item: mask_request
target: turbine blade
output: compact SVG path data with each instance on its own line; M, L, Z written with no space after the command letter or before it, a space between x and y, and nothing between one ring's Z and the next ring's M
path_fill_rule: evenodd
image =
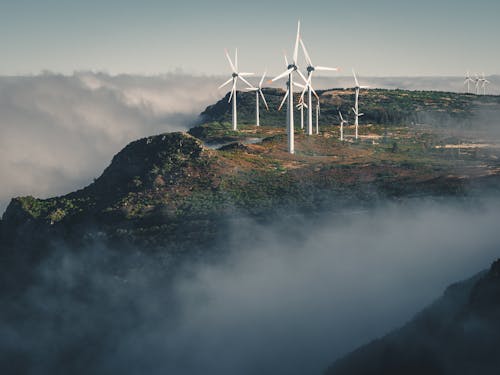
M359 87L359 83L354 69L352 69L352 71L355 81L356 87Z
M313 66L312 62L309 55L304 43L303 42L302 38L301 37L300 42L301 46L305 56L306 61L309 66Z
M234 63L236 70L237 73L238 69L238 50L236 47L235 52L235 63Z
M231 102L232 99L234 94L236 91L236 87L237 79L235 79L232 87L230 96L228 102Z
M319 103L319 97L315 90L314 90L312 86L310 86L312 92L318 101Z
M220 89L227 85L228 84L234 79L232 78L229 79L224 83L217 88Z
M251 73L246 72L242 73L238 73L238 74L241 78L242 76L244 77L251 76L255 75L255 73Z
M253 88L252 84L247 81L244 77L238 76L238 78L240 78L244 83L248 85L248 86Z
M282 78L288 75L292 72L293 72L293 70L295 69L292 68L288 69L284 72L279 75L271 80L269 81L272 82L273 82Z
M267 102L263 93L262 90L259 89L259 91L261 98L262 98L266 108L266 110L270 110L269 109Z
M340 69L336 68L326 67L321 66L317 66L316 68L315 66L315 70L322 71L337 71Z
M278 109L278 111L280 111L286 100L289 94L289 90L287 90L285 95Z
M338 112L339 114L339 116L342 122L344 121L343 117L340 111Z
M227 50L226 48L225 52L225 56L226 54L227 59L229 62L231 68L234 74L235 71L236 73L236 69L231 59Z
M287 70L289 65L288 59L286 55L286 51L283 51L284 55L285 65L286 63L286 65Z
M262 88L262 85L264 81L265 77L267 73L267 72L266 70L263 74L258 86L260 88Z
M293 63L296 64L297 64L298 52L298 48L300 37L300 21L299 19L298 23L296 39L294 48L293 59Z
M306 90L306 89L305 87L301 94L299 100L299 101L304 102L304 97Z
M309 83L308 79L304 76L300 70L296 70L299 75L303 80L307 85ZM308 77L311 78L311 77L312 76Z

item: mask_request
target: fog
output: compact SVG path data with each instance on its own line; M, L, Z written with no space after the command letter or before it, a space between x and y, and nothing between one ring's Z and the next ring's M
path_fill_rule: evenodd
M217 100L218 95L214 79L206 77L193 78L182 74L150 77L132 76L111 76L103 74L81 72L68 77L50 73L27 77L0 77L0 181L0 213L4 210L11 197L22 195L45 197L63 194L84 186L100 175L115 154L128 143L138 138L160 133L187 129L197 121L198 115L207 105Z
M79 252L59 245L55 253L37 267L34 284L15 298L3 297L0 327L0 367L10 373L47 374L51 373L134 374L140 373L188 375L201 374L319 374L336 358L404 323L427 304L441 295L447 285L470 276L488 267L498 256L498 228L500 201L460 202L419 200L404 204L389 204L374 210L341 215L325 214L314 219L301 217L285 218L274 224L258 224L249 219L237 221L231 229L232 235L217 245L231 250L217 259L192 261L173 269L162 262L163 256L107 249L98 244Z
M224 96L225 92L216 89L227 77L189 76L181 72L158 76L109 75L104 73L80 72L67 76L48 72L40 75L21 77L0 77L0 183L0 213L4 210L10 199L15 196L32 195L42 198L64 194L89 184L94 178L99 176L115 154L128 143L138 138L169 131L186 130L198 120L198 116L206 107ZM375 78L363 77L360 71L360 81L373 87L463 91L463 79L459 77L415 77ZM353 85L351 77L334 74L330 77L317 77L315 82L318 89L337 87L349 87ZM497 76L488 78L493 82L490 87L493 93L500 82ZM283 82L278 82L275 87L283 87ZM258 81L258 77L250 80Z

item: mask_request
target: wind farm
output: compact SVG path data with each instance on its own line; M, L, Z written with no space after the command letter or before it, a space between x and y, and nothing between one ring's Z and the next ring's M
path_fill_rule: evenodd
M300 131L309 136L320 135L320 125L321 101L320 97L313 86L313 77L315 72L339 72L341 68L315 65L303 40L301 32L301 24L300 19L297 24L297 29L293 46L291 62L284 53L285 71L266 82L272 85L286 77L286 89L277 108L280 112L286 101L286 117L283 126L287 135L288 144L287 149L290 154L295 154L295 134L297 130L295 123L294 108L298 109L300 118ZM269 107L264 94L263 88L266 72L255 87L244 78L253 74L251 73L238 73L237 52L236 52L234 65L226 50L225 54L232 70L232 77L218 88L220 89L229 84L233 83L229 96L229 102L232 102L232 118L233 130L237 131L237 107L236 102L238 77L248 86L245 90L255 92L255 126L261 126L260 103L261 97L268 112ZM368 90L373 88L368 85L360 85L356 71L352 68L352 77L354 81L353 91L354 95L353 102L346 113L352 112L354 131L352 135L344 133L344 125L348 124L341 116L339 106L334 111L339 113L336 123L341 124L340 139L345 140L356 141L360 140L360 119L365 115L360 108L360 96L361 90ZM472 75L467 71L464 82L467 94L471 94L471 86L473 86L475 95L486 95L488 86L491 82L487 79L484 73ZM301 49L305 66L304 74L299 64L299 53ZM301 90L299 95L294 94L294 86ZM306 121L304 121L304 111L307 111ZM315 126L313 126L313 118L315 118ZM330 126L334 126L330 119ZM313 96L316 101L313 105Z
M496 374L500 365L500 276L498 226L500 211L500 81L495 62L500 56L493 46L500 27L496 20L500 5L479 1L477 13L459 2L322 2L227 2L138 4L89 1L84 4L9 4L1 15L5 56L0 75L0 206L5 211L0 219L0 374L110 374L241 375L288 374L366 375L437 374L443 375Z

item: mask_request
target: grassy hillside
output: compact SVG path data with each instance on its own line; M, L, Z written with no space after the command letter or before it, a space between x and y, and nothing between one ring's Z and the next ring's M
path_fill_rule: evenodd
M482 111L500 110L500 96L479 96L468 94L441 92L371 89L361 90L359 99L360 111L365 114L360 120L360 124L408 125L415 123L428 123L432 125L444 125L457 121L469 125L475 114ZM339 124L338 113L339 109L352 123L353 117L351 109L354 105L354 91L349 89L317 90L320 99L321 113L321 124L326 125ZM261 123L269 126L284 126L286 118L286 103L281 111L277 110L284 95L284 90L267 88L263 90L269 105L269 111L265 110L263 104L261 112ZM241 124L255 124L255 93L238 92L238 116ZM206 109L202 114L205 122L231 122L231 106L228 102L229 93L223 99ZM295 107L297 123L299 122L300 111ZM296 94L296 103L300 95ZM313 106L317 105L313 99Z

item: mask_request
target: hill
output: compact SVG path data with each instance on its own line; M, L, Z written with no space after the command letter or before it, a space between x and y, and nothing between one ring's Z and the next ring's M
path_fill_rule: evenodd
M308 137L296 129L296 155L286 153L286 139L282 127L263 119L264 126L242 125L237 133L230 130L229 123L214 121L217 116L227 117L229 107L223 100L205 110L203 116L211 121L191 129L189 134L180 133L162 134L132 142L116 155L104 173L89 186L67 195L43 200L32 197L19 197L12 200L1 221L2 242L28 247L33 243L40 245L58 238L77 242L97 236L111 242L140 244L149 248L183 249L197 245L202 246L224 234L224 222L242 214L262 220L271 220L279 214L296 212L311 213L327 210L341 210L351 207L373 206L386 199L397 199L424 196L473 196L484 189L497 193L499 189L500 172L499 149L479 136L475 128L473 133L454 133L440 127L417 125L410 126L369 124L361 126L361 140L339 141L338 127L328 124L328 114L336 111L336 103L347 99L348 93L331 96L330 90L322 92L324 114L320 135ZM471 108L486 107L496 110L500 98L444 93L432 93L371 90L364 94L363 100L376 106L387 100L397 111L399 119L410 104L415 108L425 107L452 116L460 112L475 118ZM240 107L242 122L251 112L253 95L241 94ZM352 127L346 127L346 134L352 134ZM270 99L271 107L278 98ZM282 115L270 111L269 116Z
M496 112L500 111L500 97L487 95L483 96L457 93L433 91L415 91L399 90L371 89L361 90L359 99L361 111L365 114L360 120L360 124L391 125L406 125L424 123L440 126L472 125L478 113ZM320 99L321 117L321 123L330 125L339 124L338 110L342 112L347 119L353 120L352 109L354 101L354 90L348 89L317 90ZM286 105L281 112L277 110L285 92L280 89L267 88L262 90L269 105L269 111L261 111L261 122L268 126L283 126L285 121ZM203 122L231 122L231 106L228 102L229 94L202 112ZM255 124L255 93L238 92L238 116L240 124ZM300 116L299 109L295 108L295 117L298 124ZM296 102L300 94L296 94ZM313 105L317 102L314 98Z
M500 298L500 260L497 260L487 272L483 272L465 281L450 286L441 298L420 313L410 322L398 330L386 336L358 349L336 362L326 371L326 375L413 374L445 375L450 374L497 374L500 367Z

